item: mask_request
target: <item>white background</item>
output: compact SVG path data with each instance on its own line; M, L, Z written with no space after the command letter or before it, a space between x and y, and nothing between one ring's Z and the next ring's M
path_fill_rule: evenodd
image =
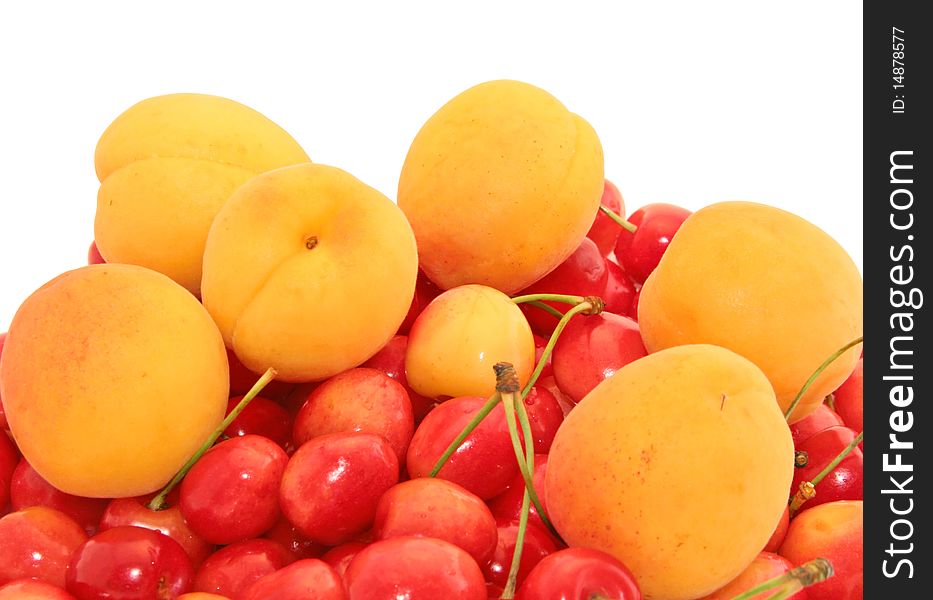
M642 1L619 3L480 2L256 3L222 2L95 3L3 2L0 17L0 332L6 329L18 305L37 287L63 271L83 265L92 236L97 187L93 166L94 145L109 122L130 105L149 96L182 91L225 95L259 110L290 132L316 162L339 166L394 198L399 170L411 140L423 122L448 99L474 84L497 78L521 79L547 89L596 128L605 149L607 177L620 187L630 211L649 202L673 202L694 209L719 200L744 199L772 204L798 213L830 233L862 264L862 6L854 2L779 3L725 2L654 3Z

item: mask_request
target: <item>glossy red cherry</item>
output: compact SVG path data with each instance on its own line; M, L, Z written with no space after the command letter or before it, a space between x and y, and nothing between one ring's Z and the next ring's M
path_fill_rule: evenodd
M559 550L543 558L528 574L523 584L519 589L515 600L592 600L596 599L629 600L641 600L642 596L634 577L625 565L609 554L596 550L577 547Z
M45 506L59 510L73 519L84 528L88 535L94 535L97 531L99 522L109 502L107 499L75 496L61 491L51 485L36 472L26 460L22 459L13 473L10 486L10 500L14 511L33 506Z
M586 236L595 242L602 256L607 257L613 250L621 230L620 226L600 210L596 215L595 220ZM617 187L608 180L605 180L603 193L601 199L601 204L619 216L625 218L625 208L623 198Z
M840 416L831 409L826 404L821 404L815 411L803 419L792 424L790 428L795 448L807 440L815 434L831 427L844 425L843 421Z
M562 263L542 278L517 294L522 295L542 293L567 294L583 296L600 295L605 291L608 275L605 258L601 255L595 243L588 238L584 238L579 247ZM558 319L541 309L526 303L519 305L533 330L540 335L549 335L558 323ZM546 304L562 312L566 312L570 305L547 301Z
M76 600L75 597L68 593L63 589L48 583L30 579L20 579L0 586L0 600Z
M413 323L424 308L436 297L443 291L438 287L419 269L414 294L407 314L404 320L398 329L397 334L407 336Z
M162 598L172 598L189 590L194 574L189 558L180 545L172 539L156 531L135 526L120 526L102 532L89 539L72 555L67 574L67 590L80 600L95 600L101 598L120 600L146 600Z
M408 394L411 403L414 423L418 424L430 410L436 405L434 400L416 393L408 384L405 369L405 356L408 344L408 336L396 335L377 353L360 366L381 371L401 384Z
M535 365L537 366L541 359L548 340L543 337L533 333L533 337L535 346ZM547 378L553 375L551 356L549 356L543 367L538 379L539 381Z
M519 473L508 488L503 493L488 501L488 505L497 522L519 521L525 486L524 480ZM534 472L532 480L534 488L546 512L547 504L544 492L546 469L548 458L547 454L535 454ZM529 523L534 523L543 529L545 526L539 515L535 506L531 504L529 510Z
M856 438L857 433L845 427L835 426L817 433L798 446L797 453L807 453L807 465L802 467L796 466L790 494L794 494L802 481L810 481ZM863 500L863 453L857 446L847 457L816 486L816 496L803 504L803 511L825 503L841 500Z
M232 350L228 348L227 353L229 367L230 387L229 392L231 396L241 396L246 394L262 375L254 373L245 367ZM276 401L283 399L294 389L295 384L276 381L272 381L263 388L262 393L263 397Z
M377 541L361 550L351 562L346 572L345 580L350 600L438 600L442 599L471 600L487 600L486 588L480 568L468 553L454 545L442 540L431 538L403 536Z
M147 507L148 497L120 498L112 500L107 507L100 521L100 531L120 526L137 526L158 531L179 543L188 555L193 567L197 569L214 550L214 545L197 535L184 519L177 504L155 512Z
M97 246L96 241L92 241L88 249L87 262L88 265L103 264L107 263L102 256Z
M295 526L282 515L273 527L264 533L262 537L278 542L288 549L296 560L300 559L317 558L329 550L329 547L309 539L300 533Z
M336 546L320 557L325 562L335 569L335 570L341 577L345 576L346 570L353 558L364 548L368 545L367 543L352 541Z
M605 311L616 314L627 316L631 316L633 305L637 292L634 283L622 267L611 260L606 260L607 276L605 289L598 295L605 302Z
M239 437L247 435L259 435L269 439L285 449L290 448L293 423L293 418L285 408L278 403L261 396L256 396L251 401L238 415L224 431L224 435L228 437ZM239 404L244 396L238 395L229 399L227 410L227 416Z
M185 477L180 487L179 509L192 530L205 540L217 544L228 544L258 536L273 526L280 516L277 498L278 488L288 460L286 453L278 444L262 436L248 435L228 439L213 447L198 460Z
M88 538L83 528L72 519L59 511L45 507L37 506L10 513L0 519L0 585L22 578L34 578L64 588L66 571L72 555Z
M518 521L498 521L498 541L492 558L483 568L483 575L493 591L501 591L506 585L513 558L518 529ZM520 561L516 585L520 586L534 567L543 559L559 549L558 543L547 531L533 523L529 523L526 529L523 549Z
M238 600L346 600L347 596L340 576L329 564L317 559L303 559L259 578L237 597Z
M398 484L386 492L380 500L377 508L373 531L377 539L414 535L445 540L465 550L480 564L484 564L492 555L496 545L497 533L496 522L491 512L481 499L455 483L437 478L418 478Z
M621 230L615 249L615 256L628 274L638 283L643 283L656 267L674 235L681 225L692 213L684 208L670 204L657 203L647 205L632 213L627 220L637 227L636 233Z
M293 434L296 445L300 446L310 439L327 434L352 431L376 434L384 438L392 447L400 461L404 459L414 428L411 404L407 393L400 383L379 370L367 368L354 368L343 372L320 384L308 397L296 416Z
M853 372L833 394L835 408L845 425L857 432L861 432L863 428L863 359L860 358Z
M556 343L553 356L554 373L557 384L574 402L578 402L597 385L627 364L647 355L637 322L629 318L605 312L595 315L574 317L569 323Z
M245 591L253 582L266 575L274 572L293 562L292 554L280 544L271 540L258 538L236 543L219 549L207 559L196 573L192 589L196 591L207 592L235 598Z
M5 508L10 499L10 492L11 484L14 472L20 460L19 452L14 443L2 429L0 429L0 516L4 515Z
M525 406L534 443L534 449L536 453L546 454L549 450L557 431L564 419L564 413L557 399L546 387L535 385L531 389L523 401Z
M301 446L290 458L280 485L279 498L282 511L301 533L316 542L332 546L348 541L371 526L375 516L376 506L383 493L398 482L398 460L393 449L382 437L367 433L335 433L314 438Z
M438 473L438 477L455 482L481 498L485 500L500 494L512 481L519 470L505 418L504 408L499 403L480 423L458 448ZM447 400L436 407L419 426L414 435L407 456L408 473L412 478L428 476L436 463L448 447L485 404L486 398L467 396Z

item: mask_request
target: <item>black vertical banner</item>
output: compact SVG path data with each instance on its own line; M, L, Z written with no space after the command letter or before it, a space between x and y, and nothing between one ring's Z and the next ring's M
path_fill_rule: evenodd
M933 268L927 237L933 236L933 215L929 193L931 129L928 125L930 108L929 81L933 68L929 50L933 25L919 13L923 3L869 1L865 4L863 29L864 75L864 143L863 160L865 231L864 275L865 319L864 379L865 418L864 561L865 598L928 598L932 572L928 558L931 538L922 518L931 510L930 497L919 490L930 486L930 467L922 457L931 455L933 436L928 405L933 397L933 356L927 302L933 302L929 285Z

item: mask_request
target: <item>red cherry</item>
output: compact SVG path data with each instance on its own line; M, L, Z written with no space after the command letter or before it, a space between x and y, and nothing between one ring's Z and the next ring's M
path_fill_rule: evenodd
M506 423L503 406L499 403L464 441L440 470L437 476L456 483L485 500L500 494L511 483L518 471L518 466ZM407 456L408 473L412 478L428 476L436 463L456 437L475 416L486 402L484 398L468 396L448 400L437 406L420 424L413 437Z
M270 439L285 449L290 448L292 436L293 418L285 408L276 402L257 395L237 416L223 432L229 438L254 434ZM243 395L232 396L228 402L227 415L242 401Z
M396 335L377 353L360 366L367 368L375 369L384 373L391 378L402 384L408 394L412 409L414 423L418 424L435 405L434 400L416 393L408 384L405 372L405 356L409 339L403 335Z
M232 350L228 348L227 353L229 367L230 385L229 393L233 396L238 395L245 395L262 375L254 373L245 367ZM296 385L279 381L272 381L263 388L262 393L264 397L277 401L287 396Z
M559 550L543 558L528 574L523 585L519 589L515 600L590 600L596 598L611 598L615 600L641 600L642 596L634 577L625 565L612 556L604 552L586 548L576 547Z
M790 491L793 496L802 481L810 481L832 461L842 451L854 440L857 434L847 427L835 426L815 434L797 447L797 452L807 452L807 464L803 467L795 467L793 483ZM818 505L839 500L863 500L863 453L856 446L847 457L816 486L817 496L803 504L802 510L806 510Z
M525 488L524 480L519 473L505 492L488 501L490 509L497 522L519 521ZM547 506L544 490L548 454L536 454L532 480L534 488L546 512ZM542 528L546 528L535 507L532 503L529 509L529 523L534 523Z
M817 433L831 427L844 425L843 421L838 414L833 411L825 404L821 404L815 411L803 419L792 424L790 427L795 448L799 447L801 443L805 442L811 437Z
M284 450L273 441L258 435L229 438L213 447L199 459L184 478L180 487L179 509L194 532L207 541L217 544L228 544L258 536L273 526L280 516L277 498L277 492L288 458Z
M863 431L863 359L860 358L853 372L833 394L835 408L845 425L857 432Z
M541 360L545 348L548 342L548 340L534 333L533 336L535 347L535 365L537 365ZM549 355L538 378L539 381L551 376L553 373L551 356Z
M562 263L542 278L517 294L522 295L542 293L569 294L582 296L599 295L605 291L608 275L605 258L601 255L595 243L588 238L584 238L579 247ZM549 335L557 325L558 319L541 309L527 304L520 304L521 308L533 330L542 335ZM547 301L545 304L565 313L569 305Z
M72 555L67 574L67 590L80 600L95 600L99 598L111 598L119 600L148 600L152 598L172 598L189 590L194 574L190 559L180 545L172 539L156 531L135 526L120 526L101 532L88 540Z
M59 510L73 519L84 528L88 535L96 533L99 522L109 502L108 499L75 496L61 491L50 484L37 473L26 460L22 459L13 473L10 488L10 498L13 509L18 510L32 506L45 506Z
M497 529L495 520L489 509L481 499L455 483L438 478L419 478L398 484L386 492L380 500L377 509L373 530L377 539L415 535L445 540L467 551L479 564L483 564L491 557L496 544Z
M14 472L20 460L19 451L13 442L4 431L0 428L0 516L4 515L5 508L10 498L11 483L13 478Z
M0 587L0 600L76 600L75 597L58 587L45 582L31 579L20 579L6 584Z
M506 585L513 557L518 529L518 521L498 521L498 539L495 551L492 558L483 568L484 575L492 590L502 590ZM526 529L523 549L520 561L516 585L521 586L524 581L533 568L543 559L559 549L558 544L548 532L535 524L529 523Z
M292 554L282 545L267 539L258 538L239 542L221 548L210 556L196 573L192 589L196 591L207 592L235 598L245 591L253 582L266 575L274 572L293 562Z
M367 543L352 541L337 546L325 553L320 559L325 562L335 569L335 570L341 577L345 576L346 570L352 560L363 548L367 547Z
M87 264L90 265L101 264L105 264L106 262L99 251L97 246L96 241L92 241L89 247L87 258Z
M543 386L535 385L531 389L524 402L534 442L534 449L536 453L546 454L549 450L557 431L564 419L563 410L554 395Z
M784 557L768 552L761 552L743 572L723 587L708 596L704 596L701 600L729 600L769 580L784 574L795 566ZM807 600L807 589L802 589L787 598L787 600ZM752 597L756 600L763 600L773 596L775 592L765 592Z
M278 542L288 549L293 555L296 560L299 559L318 558L328 550L328 547L317 543L302 535L283 515L271 529L264 533L262 537Z
M622 267L611 260L606 260L607 274L608 274L605 289L599 295L605 304L605 311L621 315L630 315L637 292L634 283Z
M767 552L777 552L783 542L788 529L790 520L789 507L785 507L780 520L774 531L765 546L763 550Z
M141 497L137 498L118 498L111 501L107 507L100 521L100 532L119 526L136 526L154 530L174 539L186 551L193 566L196 570L214 550L214 545L206 541L195 533L184 519L177 504L158 511L152 511L146 504L150 498Z
M303 535L319 543L333 546L348 541L371 526L375 516L376 507L382 494L398 481L398 460L393 449L382 437L367 433L335 433L314 438L301 446L290 458L281 482L279 498L282 511Z
M638 320L638 307L640 296L641 289L639 288L636 292L632 299L632 303L629 309L626 314L631 318L637 322Z
M3 406L2 397L0 397L0 432L5 432L3 431L9 430L9 426L5 416L5 412ZM3 348L7 334L8 333L4 332L0 334L0 356L2 356ZM0 510L2 510L2 505L0 505Z
M72 519L59 511L46 507L37 506L10 513L0 519L0 585L22 578L34 578L61 587L65 587L65 576L69 561L74 553L88 538L83 528Z
M674 235L681 225L692 213L684 208L669 204L658 203L647 205L634 212L627 220L638 228L634 234L622 229L615 248L615 256L628 274L638 283L643 283L656 267Z
M595 242L602 256L607 257L613 250L622 228L608 216L599 210L589 231L586 236ZM621 194L615 185L608 180L605 180L603 193L601 199L601 204L616 214L624 218L624 202Z
M303 559L259 578L236 598L242 600L346 600L347 596L340 576L333 568L323 561L315 559Z
M597 315L577 317L571 320L556 343L553 356L554 375L558 386L575 402L579 402L597 385L627 364L647 354L637 323L630 318L604 312Z
M351 562L346 572L345 580L350 600L396 600L401 597L410 600L438 600L442 599L473 600L487 600L486 589L480 568L467 552L454 545L442 540L431 538L404 536L378 541L361 550Z
M308 440L325 434L355 431L380 435L390 444L400 461L404 459L414 428L411 404L406 391L400 383L378 370L366 368L354 368L343 372L320 384L308 397L296 416L293 434L296 445L300 446Z
M413 323L424 308L436 297L443 291L438 287L419 269L414 294L407 314L404 320L398 329L397 334L407 336Z

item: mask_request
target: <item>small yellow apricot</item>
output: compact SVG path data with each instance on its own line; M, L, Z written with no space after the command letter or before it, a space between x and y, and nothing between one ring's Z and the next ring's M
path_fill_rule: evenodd
M217 328L206 311L191 294L164 275L139 266L110 264L86 267L62 274L33 293L17 311L9 331L0 363L3 403L12 433L24 456L41 476L63 492L90 497L121 497L142 495L157 490L169 480L221 422L227 405L229 378L226 351Z

